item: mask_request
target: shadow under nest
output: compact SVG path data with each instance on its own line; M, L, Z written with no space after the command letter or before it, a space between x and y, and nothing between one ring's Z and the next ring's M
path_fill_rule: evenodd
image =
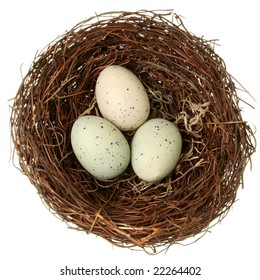
M11 134L22 171L26 174L49 209L71 226L100 236L118 246L127 247L140 247L155 253L158 247L166 248L185 239L207 231L211 224L220 222L225 216L235 200L237 191L242 182L244 170L255 148L254 135L247 122L242 119L235 83L227 71L224 62L214 51L214 44L187 31L179 17L169 12L138 11L105 13L83 21L52 42L41 52L37 54L14 99L11 117ZM150 118L161 117L174 122L180 130L183 140L182 155L176 168L171 174L158 183L147 183L139 179L134 173L130 165L120 177L109 181L98 181L85 171L77 160L72 150L70 136L72 125L79 116L85 114L100 115L96 102L94 90L97 77L105 67L112 64L124 66L138 76L147 90L151 106ZM124 133L130 143L134 131ZM165 19L171 14L172 20Z

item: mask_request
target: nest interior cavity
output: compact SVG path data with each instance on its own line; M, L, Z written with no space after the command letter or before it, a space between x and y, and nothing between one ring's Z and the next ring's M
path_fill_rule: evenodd
M242 118L234 81L227 71L224 61L216 54L212 43L187 31L179 16L168 12L140 11L105 13L83 21L52 42L36 56L18 91L13 104L11 119L11 134L22 171L26 174L49 209L66 222L78 229L101 236L117 246L128 247L137 246L155 252L157 247L166 247L184 240L189 237L205 232L212 224L221 221L235 201L237 190L242 183L244 169L255 149L252 130ZM83 169L73 153L70 141L70 133L73 124L78 117L85 114L100 115L96 102L94 90L97 77L104 68L112 64L124 66L138 76L147 90L151 106L150 118L160 117L170 120L179 127L183 140L182 154L176 169L168 176L158 183L146 183L137 177L130 166L121 176L113 180L101 181L94 178ZM125 135L130 142L134 132L126 132ZM170 21L166 17L169 13L173 16Z

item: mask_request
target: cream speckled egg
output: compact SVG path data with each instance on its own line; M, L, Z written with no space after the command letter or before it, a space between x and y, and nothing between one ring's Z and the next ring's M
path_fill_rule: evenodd
M148 182L154 182L159 181L171 173L180 158L182 146L182 140L181 135L178 129L174 124L167 120L159 118L155 118L148 121L138 128L133 138L131 146L131 162L133 169L138 177Z
M74 153L81 164L90 174L99 179L111 179L116 177L122 173L127 167L130 161L130 148L126 139L120 130L107 120L97 116L90 115L88 116L83 116L77 119L73 125L71 133L71 142Z
M111 65L102 70L98 77L95 90L97 103L103 117L115 124L119 129L124 131L133 130L137 128L148 119L150 109L150 105L147 93L139 78L129 70L121 66L115 65Z

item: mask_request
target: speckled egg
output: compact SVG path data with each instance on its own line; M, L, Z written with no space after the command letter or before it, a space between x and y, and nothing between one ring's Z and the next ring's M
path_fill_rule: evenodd
M176 165L181 155L182 143L181 135L177 127L170 121L160 118L156 118L148 121L138 128L132 140L131 149L131 163L134 170L138 177L147 182L154 182L159 181L171 173Z
M130 161L130 148L126 139L120 130L110 122L98 116L88 115L90 116L83 116L77 119L73 125L71 133L71 142L74 153L81 164L87 171L95 177L102 180L111 179L117 177L126 169Z
M111 65L102 70L97 79L95 91L97 103L103 117L115 124L119 129L125 131L134 130L147 120L150 110L150 105L147 93L139 78L129 70L121 66L115 65Z

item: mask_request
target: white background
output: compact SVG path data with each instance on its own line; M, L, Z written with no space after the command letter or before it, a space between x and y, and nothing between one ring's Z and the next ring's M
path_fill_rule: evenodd
M27 1L1 1L0 7L1 49L0 74L0 126L0 176L0 279L113 279L108 277L74 276L68 277L60 276L60 269L66 266L73 268L79 267L94 268L103 267L112 268L116 265L121 268L142 268L152 271L141 277L118 277L118 279L154 279L152 272L154 266L201 266L203 276L164 276L164 279L256 279L259 275L259 253L260 249L259 238L260 233L259 220L260 209L259 196L259 154L253 155L253 169L247 168L245 175L245 189L238 192L238 200L226 218L209 233L196 243L189 246L174 245L166 254L151 256L144 253L117 248L100 238L72 230L48 211L39 198L34 187L29 183L28 179L12 166L10 159L11 150L9 126L10 106L12 102L8 100L14 97L21 82L20 66L25 76L37 50L41 50L48 43L82 20L100 12L120 10L157 9L171 9L183 16L186 27L195 34L210 39L219 39L219 45L215 51L223 57L231 74L239 80L258 101L259 83L259 28L260 24L257 1L249 0L229 1L225 0L213 1L200 0L138 1L92 1L62 0ZM259 109L253 110L245 107L244 118L257 127L259 123ZM258 107L257 103L249 99L254 106ZM243 99L245 94L241 92Z

